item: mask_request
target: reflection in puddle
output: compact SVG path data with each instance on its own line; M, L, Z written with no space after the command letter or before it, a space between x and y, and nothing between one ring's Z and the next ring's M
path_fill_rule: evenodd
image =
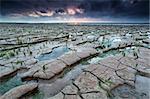
M65 46L61 46L61 47L54 48L52 52L47 54L43 54L38 57L37 59L40 61L47 60L54 59L62 55L70 50L69 48Z
M108 57L113 56L120 53L118 52L120 51L114 50L104 53L100 54L100 55L89 60L88 61L89 64L96 64L97 63L101 60Z
M113 56L120 54L126 53L125 54L127 55L133 53L136 49L137 51L137 47L126 47L128 48L117 50L113 50L103 53L102 53L99 55L93 58L86 60L81 61L81 63L82 65L95 64L104 59L105 58Z
M16 75L17 76L15 76L12 78L8 79L8 80L1 83L0 84L0 95L4 94L5 93L11 89L15 87L23 84L23 82L22 82L20 77Z
M38 90L37 91L26 95L20 99L44 99L44 93Z
M44 99L44 93L43 93L39 91L33 95L32 98L33 99Z

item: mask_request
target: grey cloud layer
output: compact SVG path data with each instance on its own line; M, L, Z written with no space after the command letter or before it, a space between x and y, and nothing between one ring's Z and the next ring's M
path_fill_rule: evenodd
M20 16L39 17L48 17L67 16L88 17L98 18L101 17L115 17L120 18L122 17L133 18L135 17L143 19L142 18L148 19L149 17L149 0L1 0L1 16L3 16L5 17L13 15L14 17L16 16Z

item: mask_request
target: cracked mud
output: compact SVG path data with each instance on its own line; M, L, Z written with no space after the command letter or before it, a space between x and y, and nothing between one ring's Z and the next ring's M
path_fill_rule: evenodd
M148 25L90 25L81 25L53 24L55 25L47 24L37 24L32 26L29 24L0 24L0 66L0 98L3 99L23 99L149 99L150 97L150 31Z

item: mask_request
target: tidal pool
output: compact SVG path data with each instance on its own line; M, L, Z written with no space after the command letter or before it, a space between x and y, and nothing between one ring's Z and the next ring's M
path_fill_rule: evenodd
M54 59L62 55L70 50L67 46L59 46L61 47L54 48L51 53L46 54L42 54L38 57L36 58L40 61L49 60L51 59Z
M105 53L103 53L97 56L90 59L84 60L82 60L80 64L85 65L91 64L95 64L99 62L101 60L107 57L112 56L113 56L120 53L120 52L116 50L111 50L113 51L109 51Z
M120 50L122 49L118 50L113 50L103 53L102 53L97 56L86 60L82 60L80 64L85 65L91 64L95 64L102 60L103 59L108 57L113 56L120 54L124 54L123 53L126 55L132 53L139 48L135 47L130 47L132 48L128 47L127 48ZM98 50L99 50L99 49L98 48Z
M11 89L18 86L23 84L23 82L22 82L20 77L17 75L12 78L7 79L4 81L0 83L0 95L2 95Z
M35 90L37 91L29 94L28 94L21 98L22 99L44 99L44 93L38 90Z

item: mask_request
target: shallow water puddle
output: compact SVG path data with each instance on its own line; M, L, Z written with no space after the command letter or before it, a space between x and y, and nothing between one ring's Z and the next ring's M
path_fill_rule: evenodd
M82 65L95 64L99 62L101 60L108 57L113 56L120 53L118 52L120 51L114 50L104 53L101 54L93 58L86 60L81 61L81 63Z
M119 36L113 36L115 35L112 36L104 39L102 37L99 41L99 43L105 46L106 47L116 46L118 44L123 40L123 38Z
M42 54L38 57L36 58L40 61L47 60L54 59L62 55L70 50L67 46L59 46L61 47L54 48L51 53L46 54Z
M138 75L136 75L135 89L140 93L144 93L142 94L147 95L149 94L149 99L150 97L150 78Z
M1 95L5 93L11 89L15 87L23 84L23 82L22 82L20 77L17 75L12 78L7 79L6 81L0 83L0 95Z
M44 93L38 90L37 91L26 95L20 99L44 99Z
M149 99L148 95L146 94L137 92L135 88L134 87L129 85L123 84L124 85L120 85L115 88L111 90L112 95L113 95L112 99Z
M117 50L113 50L103 53L102 53L99 55L90 59L85 60L81 61L81 63L79 64L86 65L91 64L95 64L102 60L102 59L113 56L120 54L126 53L124 54L129 54L134 52L134 50L137 50L137 47L126 47L128 48ZM99 49L98 48L98 50L99 50Z

